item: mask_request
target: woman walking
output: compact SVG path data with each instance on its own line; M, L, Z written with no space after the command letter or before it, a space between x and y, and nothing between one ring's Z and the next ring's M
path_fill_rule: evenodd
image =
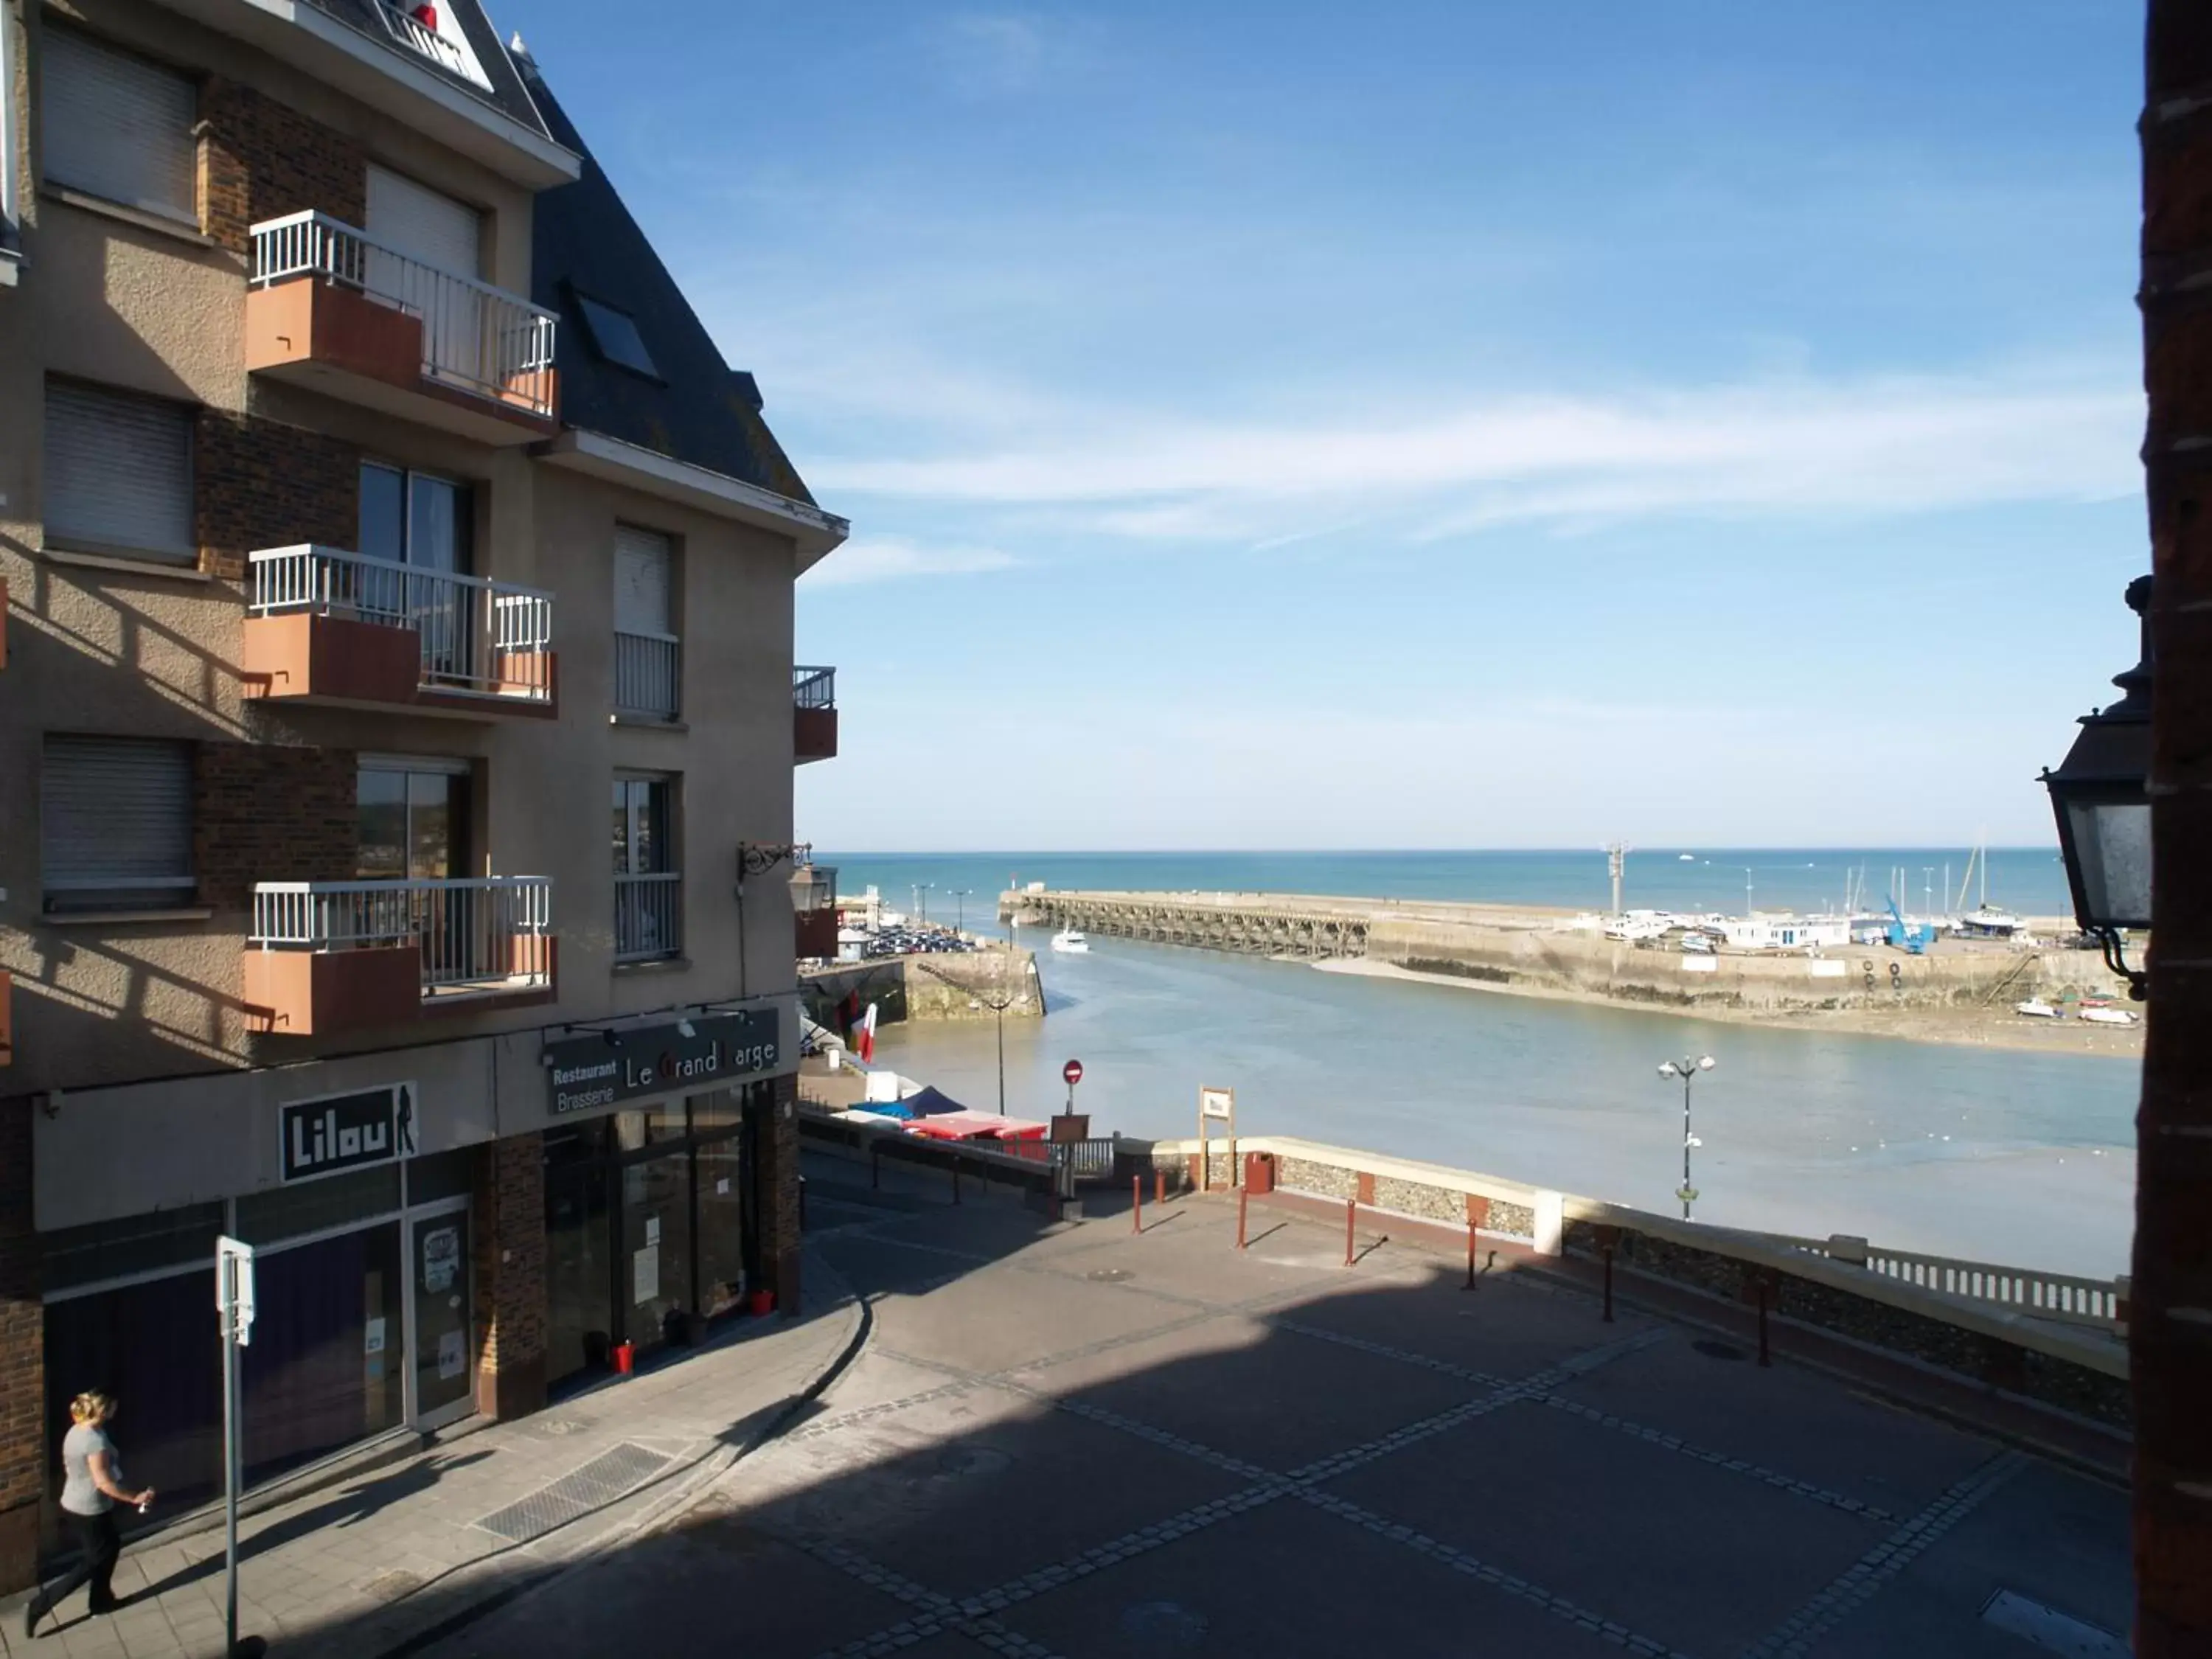
M120 1540L112 1510L117 1503L133 1504L144 1514L156 1496L151 1487L135 1492L125 1490L118 1453L104 1426L115 1416L117 1403L106 1395L89 1390L76 1396L70 1407L73 1425L65 1437L62 1449L66 1482L59 1502L80 1547L82 1560L60 1580L36 1593L25 1609L24 1631L27 1639L34 1636L37 1622L80 1585L89 1583L89 1610L94 1616L107 1613L117 1605L111 1582L120 1553Z

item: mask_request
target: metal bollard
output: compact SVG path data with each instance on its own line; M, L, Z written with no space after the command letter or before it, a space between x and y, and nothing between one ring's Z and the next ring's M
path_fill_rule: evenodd
M1345 1265L1349 1267L1354 1265L1354 1233L1356 1218L1357 1198L1346 1200L1346 1240Z
M1133 1232L1141 1234L1142 1230L1141 1215L1142 1191L1142 1176L1133 1176Z
M1477 1228L1470 1222L1468 1227L1468 1274L1465 1289L1472 1291L1477 1288Z
M1602 1250L1603 1297L1603 1322L1613 1322L1613 1250L1608 1246Z
M1155 1166L1154 1172L1155 1201L1157 1205L1164 1206L1165 1199L1165 1172L1164 1169Z
M1247 1248L1247 1213L1248 1194L1245 1189L1240 1188L1238 1196L1237 1248L1241 1251Z

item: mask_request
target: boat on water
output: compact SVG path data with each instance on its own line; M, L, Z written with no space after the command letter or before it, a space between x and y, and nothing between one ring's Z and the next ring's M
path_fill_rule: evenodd
M1050 936L1050 947L1054 951L1062 953L1087 953L1090 948L1086 936L1081 931L1070 928L1064 928Z

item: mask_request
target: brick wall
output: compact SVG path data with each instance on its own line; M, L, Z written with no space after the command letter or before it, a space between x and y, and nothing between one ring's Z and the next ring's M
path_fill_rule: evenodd
M801 1310L801 1238L799 1212L799 1138L796 1109L797 1078L787 1075L774 1079L769 1127L760 1139L768 1166L760 1189L768 1194L768 1213L763 1217L762 1233L766 1262L780 1312L794 1315Z
M203 409L196 418L194 465L195 539L200 549L203 569L230 580L246 574L246 555L252 550L310 542L354 550L358 538L360 452L340 440L263 418Z
M512 1418L542 1407L546 1397L547 1304L543 1138L535 1132L492 1143L483 1149L475 1196L475 1277L479 1335L477 1395L479 1412L498 1418Z
M218 76L208 79L200 91L199 191L204 233L235 253L247 253L252 223L307 210L318 210L356 227L365 219L367 156L360 143L257 90Z
M2148 411L2145 445L2152 564L2154 924L2138 1159L2130 1344L2136 1435L2134 1541L2137 1591L2134 1652L2159 1657L2212 1652L2212 866L2203 854L2212 838L2212 471L2205 459L2212 437L2212 9L2198 0L2150 0L2147 41L2141 289Z
M208 741L196 744L194 771L194 866L202 903L221 909L245 909L256 881L346 880L356 875L357 857L356 757L352 750Z
M38 1245L33 1227L32 1103L28 1097L0 1101L0 1595L28 1586L35 1573L39 1533L39 1512L45 1480L43 1316L39 1292Z

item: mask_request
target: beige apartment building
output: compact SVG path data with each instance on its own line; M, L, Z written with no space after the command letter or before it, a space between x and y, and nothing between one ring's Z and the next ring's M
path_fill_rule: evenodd
M256 1247L259 1316L244 1365L248 1480L276 1480L379 1439L540 1407L550 1394L763 1306L798 1304L794 960L835 918L793 835L793 767L836 752L834 678L793 664L793 581L847 532L813 501L765 423L751 376L730 370L518 42L505 46L473 0L0 0L0 1590L27 1583L52 1524L66 1401L96 1386L126 1402L131 1475L185 1504L220 1486L220 1386L210 1263L219 1234Z

